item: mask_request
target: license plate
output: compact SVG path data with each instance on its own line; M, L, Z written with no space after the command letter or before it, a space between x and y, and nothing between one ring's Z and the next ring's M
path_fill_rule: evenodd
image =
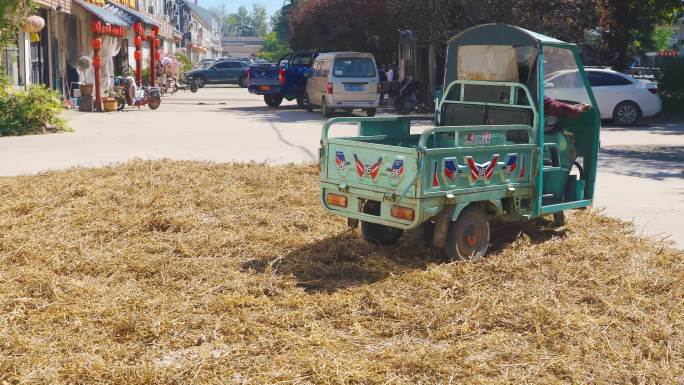
M263 91L270 91L271 89L271 87L269 86L260 86L260 90Z
M345 84L345 91L355 92L364 91L364 86L361 84Z

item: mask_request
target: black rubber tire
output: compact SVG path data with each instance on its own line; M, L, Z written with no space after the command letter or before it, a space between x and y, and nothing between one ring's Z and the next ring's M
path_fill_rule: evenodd
M640 120L642 113L639 106L635 103L630 101L625 101L618 104L615 108L613 115L613 123L628 127L633 126Z
M450 260L475 260L484 257L488 250L491 234L488 216L483 207L479 205L472 205L467 207L461 212L457 221L451 223L449 227L447 240L444 248L447 255Z
M203 88L206 84L206 80L204 77L200 76L194 79L194 80L198 87L199 88Z
M566 222L565 217L565 213L562 211L554 213L553 214L553 226L556 227L562 227L564 226Z
M421 240L427 245L431 245L433 243L435 228L435 223L431 221L428 221L419 226L419 236Z
M161 103L161 98L157 97L151 97L148 103L148 107L153 110L154 110L158 109Z
M384 246L394 244L402 237L404 231L400 229L395 228L378 224L361 221L361 230L363 238L367 241L371 243ZM367 203L364 205L363 212L368 214L379 215L380 211L380 205L376 203Z
M307 93L304 97L304 101L307 112L313 112L314 110L314 106L312 105L308 95Z
M296 102L298 107L301 108L305 108L306 106L305 102L305 98L303 96L301 97L296 98Z
M366 113L368 117L374 117L376 115L377 109L375 108L371 108L366 110Z
M248 87L247 86L247 82L245 77L242 77L238 79L238 83L239 87L244 88Z
M264 95L264 100L266 104L270 107L274 108L278 107L282 104L283 100L283 96L281 95Z
M322 110L324 117L328 118L332 116L334 112L334 109L328 107L327 102L328 101L324 98L323 97L322 106Z
M190 85L190 90L193 94L194 93L198 92L199 87L198 86L195 82L192 82Z
M125 98L117 98L117 111L121 111L125 108L125 104L126 104Z

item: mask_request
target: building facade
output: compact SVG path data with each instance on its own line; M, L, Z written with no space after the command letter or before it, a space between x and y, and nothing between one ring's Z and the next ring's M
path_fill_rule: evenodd
M205 59L215 59L221 57L222 53L219 22L212 12L202 7L198 6L196 2L183 0L178 0L178 21L176 28L181 32L183 37L179 48L196 64Z
M224 57L239 58L256 58L263 48L264 42L264 38L260 37L236 37L230 36L222 38L222 48Z

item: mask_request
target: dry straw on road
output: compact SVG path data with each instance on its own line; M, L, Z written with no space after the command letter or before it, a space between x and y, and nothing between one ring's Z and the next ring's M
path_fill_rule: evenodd
M113 168L71 170L0 181L0 384L520 384L671 384L684 382L683 336L684 254L649 240L635 237L623 223L590 213L575 214L564 229L552 229L546 221L495 229L493 253L478 263L443 263L414 237L405 237L399 247L370 247L355 233L347 232L344 220L327 214L319 208L316 168L295 166L225 165L188 162L136 162Z

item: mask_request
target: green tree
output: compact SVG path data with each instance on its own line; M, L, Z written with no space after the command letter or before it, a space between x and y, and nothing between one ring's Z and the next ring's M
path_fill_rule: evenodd
M258 4L254 4L252 11L250 15L250 19L253 35L258 36L266 36L269 30L267 10L264 6Z
M651 36L656 26L660 24L670 24L679 12L684 11L684 0L596 0L596 8L601 26L605 32L606 46L604 60L618 70L622 70L627 66L629 45L636 41L652 43Z
M270 61L271 62L275 62L290 51L290 50L287 44L279 39L276 32L271 32L265 36L263 50L259 53L259 57Z

